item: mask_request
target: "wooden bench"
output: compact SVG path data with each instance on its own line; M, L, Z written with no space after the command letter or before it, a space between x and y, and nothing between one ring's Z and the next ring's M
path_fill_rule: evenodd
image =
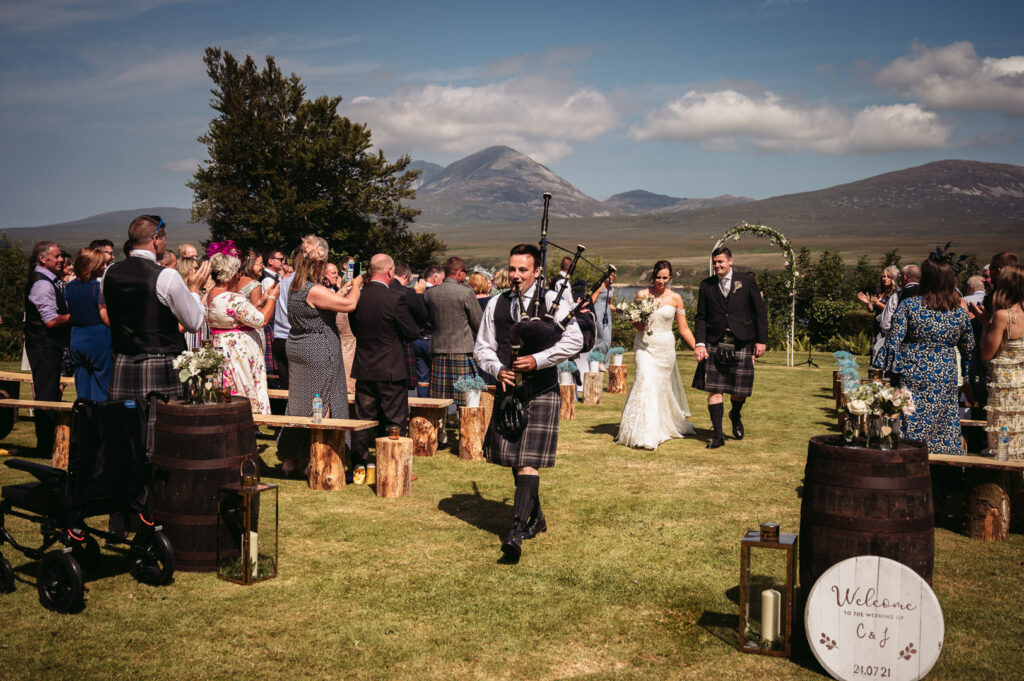
M438 434L443 431L448 409L455 401L449 398L409 397L408 401L410 412L410 423L414 418L422 417L429 423L425 424L417 423L418 427L425 431L421 436L425 441L429 440L434 442L435 450ZM272 399L288 399L289 390L285 389L268 389L268 396ZM354 396L349 395L348 400L349 404L354 404Z
M324 418L320 423L312 423L312 417L307 417L254 414L252 419L256 425L303 428L311 431L309 486L314 489L337 489L345 486L343 466L346 454L344 440L344 432L363 430L375 427L378 422L366 420ZM46 409L54 411L55 431L54 446L51 455L51 464L56 467L66 467L68 459L72 402L25 400L8 398L0 400L0 408Z
M4 371L0 371L0 381L5 381L32 382L32 377L31 373L24 372ZM60 377L60 383L62 388L70 385L74 385L74 377Z
M964 468L967 491L963 507L965 533L971 537L988 540L1008 540L1011 515L1011 496L1015 489L1020 487L1021 476L1024 471L1024 460L999 461L992 457L931 454L928 462L934 466L946 466Z
M70 425L72 402L28 400L12 398L2 398L0 402L0 408L19 409L17 408L49 410L54 412L55 431L53 448L51 454L51 464L55 467L67 467L70 436Z
M253 414L254 423L267 426L301 428L310 430L311 439L309 455L308 484L311 489L326 490L342 489L345 485L344 463L347 457L344 436L345 432L365 430L376 427L379 422L368 420L323 418L321 422L314 423L312 417L291 416L267 414Z

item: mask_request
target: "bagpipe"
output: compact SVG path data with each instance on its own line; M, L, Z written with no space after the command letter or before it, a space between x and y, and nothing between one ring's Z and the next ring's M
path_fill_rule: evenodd
M532 300L525 304L518 282L514 283L513 324L511 334L512 364L522 355L531 355L549 349L559 342L569 324L575 319L583 336L582 354L592 350L596 339L596 320L591 303L592 297L617 269L609 264L598 280L564 317L558 318L557 313L580 259L600 271L600 267L582 256L586 249L585 245L577 245L574 253L552 242L547 239L549 209L551 194L545 192L539 248L541 254L540 275L537 279ZM516 387L507 391L498 406L497 426L502 436L511 441L517 441L527 425L526 405L532 397L550 390L555 385L525 385L521 373L516 372ZM542 316L541 309L546 294L545 275L548 245L574 255L565 276L560 282L551 306L546 305Z

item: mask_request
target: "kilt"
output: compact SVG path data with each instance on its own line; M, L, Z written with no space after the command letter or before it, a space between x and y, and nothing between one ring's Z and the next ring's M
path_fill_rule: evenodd
M472 354L446 354L436 353L432 356L429 394L430 398L451 398L460 406L465 406L465 395L455 390L454 385L460 378L477 376L478 371L477 366Z
M485 439L483 450L486 458L490 463L508 467L522 467L545 468L554 467L557 447L560 403L560 392L554 391L541 394L530 400L527 405L527 425L518 442L511 442L502 437L495 426L496 421L500 416L497 407L503 395L499 392Z
M151 391L164 393L173 399L182 396L182 386L178 378L178 372L172 367L173 357L168 355L150 356L141 355L138 361L127 355L114 353L112 375L108 393L108 401L134 400L141 404ZM156 417L155 404L149 404L148 428L146 436L147 453L151 455L153 448L153 434Z
M737 345L735 352L735 361L728 371L723 372L718 368L713 359L717 350L717 344L708 345L709 358L698 364L693 381L692 387L711 393L717 393L728 394L739 397L747 397L751 395L754 381L753 343L748 343L741 346Z

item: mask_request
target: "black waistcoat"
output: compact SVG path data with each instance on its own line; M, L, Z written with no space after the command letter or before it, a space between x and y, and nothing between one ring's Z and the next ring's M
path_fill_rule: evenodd
M514 300L508 294L502 294L496 303L494 313L495 336L497 343L496 353L503 366L511 368L512 364L512 327L514 323L512 316L512 312ZM558 380L557 367L550 367L522 374L524 385L529 387L531 394L539 394L556 389ZM547 306L544 292L540 292L541 302L539 316L543 318L547 311Z
M131 257L110 267L104 277L103 292L110 320L112 352L129 355L152 354L178 354L185 349L184 337L178 328L178 322L169 307L160 303L156 293L156 282L163 268L147 258L139 257Z
M25 323L24 329L26 348L62 348L70 344L71 324L50 328L46 327L36 306L29 299L29 294L34 284L39 281L45 281L54 288L58 315L70 314L68 308L63 291L56 279L52 279L38 272L34 269L29 275L24 297Z

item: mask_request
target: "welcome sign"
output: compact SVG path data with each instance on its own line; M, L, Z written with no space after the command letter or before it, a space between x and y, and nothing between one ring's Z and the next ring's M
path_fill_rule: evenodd
M944 626L941 608L931 588L917 573L899 562L876 556L860 556L842 561L829 568L814 585L809 594L805 615L806 633L813 652L821 664L833 677L847 681L878 679L897 681L915 681L924 677L936 662L943 644Z

